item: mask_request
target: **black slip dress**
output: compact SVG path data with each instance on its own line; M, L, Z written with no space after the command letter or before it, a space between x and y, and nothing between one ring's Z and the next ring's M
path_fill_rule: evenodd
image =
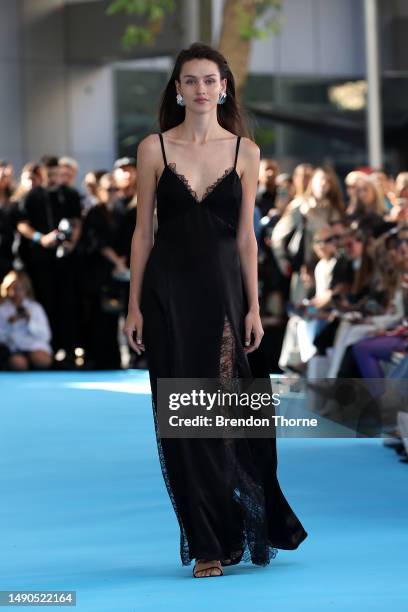
M164 480L180 526L180 553L182 564L187 565L194 559L249 561L257 565L266 565L277 553L277 549L296 549L308 535L284 497L277 479L276 438L226 440L210 438L159 438L157 424L157 382L158 378L218 378L226 382L234 376L249 378L253 375L244 348L244 322L247 306L236 240L242 194L241 181L236 169L240 140L237 136L235 160L205 192L200 200L184 176L178 173L174 164L167 162L163 136L159 134L165 167L157 185L157 211L158 229L144 272L140 306L143 317L143 339L146 349L158 450Z

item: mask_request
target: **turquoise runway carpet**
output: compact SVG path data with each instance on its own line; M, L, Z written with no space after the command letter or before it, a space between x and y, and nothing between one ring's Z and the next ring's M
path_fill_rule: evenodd
M280 551L267 568L243 564L225 570L225 577L199 580L191 578L192 567L182 567L178 555L178 526L162 479L157 456L146 371L125 372L0 374L0 493L0 590L76 590L77 607L33 607L27 609L76 610L83 612L179 612L212 610L296 612L390 612L408 609L407 562L408 537L408 466L399 462L394 452L384 448L380 440L346 439L278 439L278 466L281 488L310 535L297 551ZM8 606L0 609L22 609Z

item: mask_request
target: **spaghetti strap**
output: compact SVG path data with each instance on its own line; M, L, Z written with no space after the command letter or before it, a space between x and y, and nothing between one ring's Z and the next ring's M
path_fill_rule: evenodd
M236 151L234 165L234 169L235 171L236 167L238 156L239 147L241 138L241 136L238 136L237 138Z
M167 161L165 151L163 138L162 133L159 132L159 134L161 146L163 157L164 163L166 167L167 165Z

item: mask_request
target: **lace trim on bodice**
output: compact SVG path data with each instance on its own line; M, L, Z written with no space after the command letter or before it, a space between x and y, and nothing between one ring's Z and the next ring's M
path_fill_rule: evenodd
M218 178L210 185L206 189L201 199L198 196L196 191L192 189L187 178L182 174L178 173L176 169L176 162L167 163L167 167L182 181L186 188L195 200L199 203L204 201L217 186L221 182L230 174L234 171L235 167L236 166L232 166L226 169L222 175Z

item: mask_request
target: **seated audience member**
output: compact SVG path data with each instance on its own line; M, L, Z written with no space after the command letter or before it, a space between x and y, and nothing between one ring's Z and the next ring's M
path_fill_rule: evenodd
M402 318L387 330L381 330L373 335L362 340L354 344L352 348L353 354L363 378L367 378L380 379L384 377L384 373L381 362L389 362L393 353L398 352L405 353L408 349L408 239L404 239L399 242L399 251L400 259L398 269L398 276L396 284L402 296ZM395 268L398 263L394 256L393 260Z
M292 354L297 349L300 354L301 363L294 365L293 369L301 369L317 351L313 342L317 333L327 324L328 313L326 309L331 300L333 292L331 288L334 270L338 259L338 255L332 235L332 231L329 226L325 226L316 234L313 243L313 247L318 260L314 270L314 296L309 300L304 301L303 305L299 305L294 308L294 313L290 317L286 330L279 365L283 369L289 367Z
M50 368L52 361L52 352L50 344L51 334L47 317L44 310L40 304L34 300L30 278L23 272L11 271L4 279L0 289L3 300L0 304L0 344L3 348L2 352L4 361L4 355L8 357L6 365L13 370L26 370L32 367L38 369Z
M338 374L346 349L368 336L377 334L380 330L389 328L398 322L403 316L403 296L398 278L397 269L394 264L393 268L396 273L392 273L392 267L389 263L388 258L395 262L395 255L393 247L384 254L382 244L374 250L373 259L377 266L372 270L369 289L358 302L343 309L343 313L340 313L340 323L336 333L332 354L330 356L330 365L327 378L336 378Z

